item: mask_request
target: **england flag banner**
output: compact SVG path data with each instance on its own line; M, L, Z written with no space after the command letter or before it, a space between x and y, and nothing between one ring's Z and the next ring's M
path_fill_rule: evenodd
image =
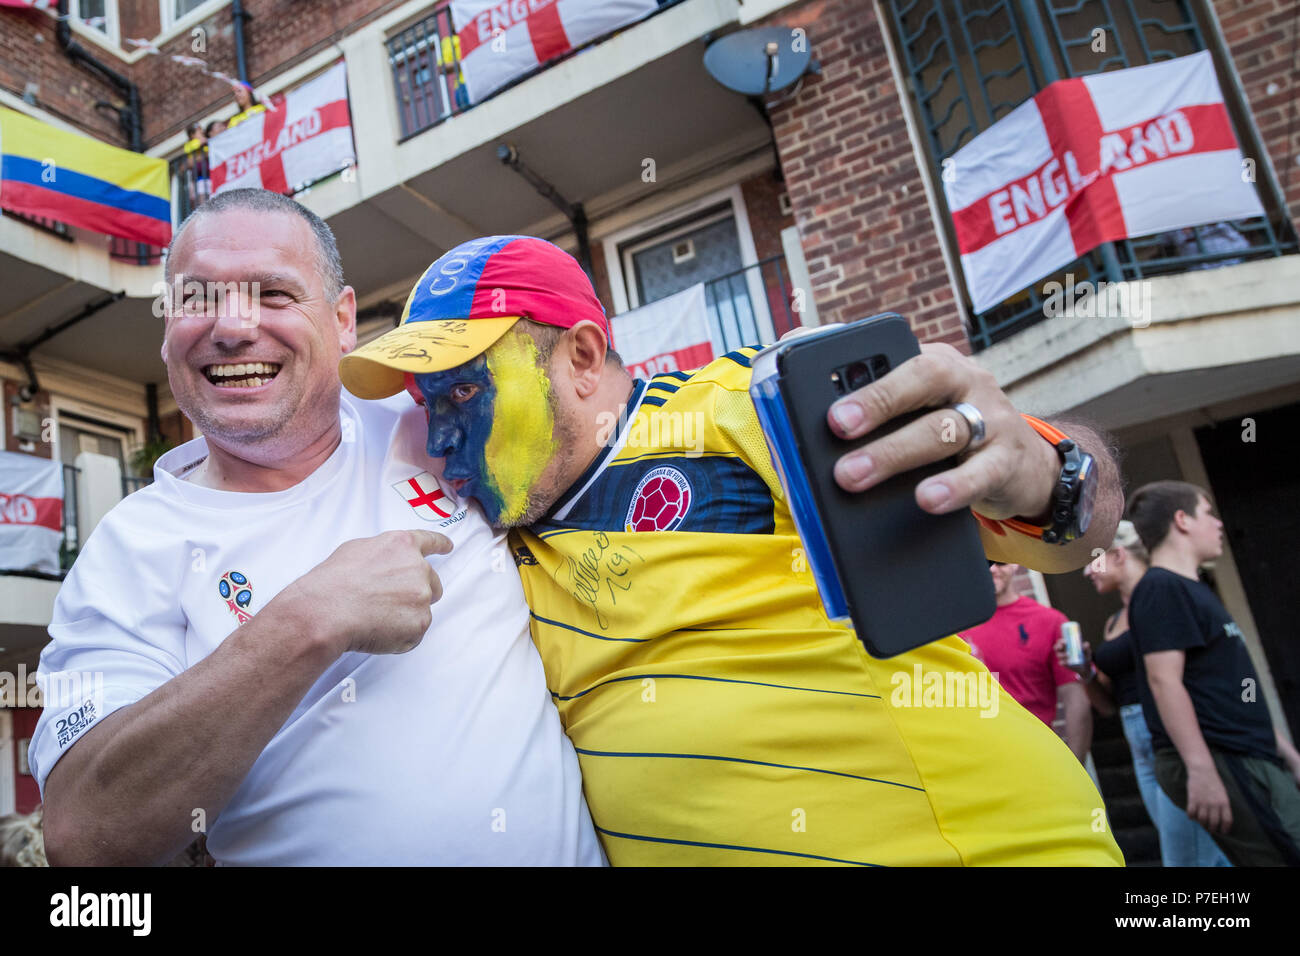
M0 451L0 570L34 570L52 573L59 571L59 551L62 540L63 470L60 462L25 454Z
M260 188L288 194L355 163L356 157L350 122L345 64L341 62L286 95L273 97L267 111L253 115L233 128L215 136L209 143L212 192L235 188Z
M453 0L451 7L453 21L459 37L461 66L471 102L477 103L505 85L542 64L613 30L642 18L658 9L657 0L510 0L494 2L483 0Z
M612 347L618 351L632 377L648 379L664 372L687 370L702 367L716 356L712 344L703 283L699 283L683 291L614 317L611 321Z
M944 163L942 180L975 313L986 311L1008 296L1053 273L1105 242L1264 214L1232 128L1208 51L1150 65L1054 82L970 142Z

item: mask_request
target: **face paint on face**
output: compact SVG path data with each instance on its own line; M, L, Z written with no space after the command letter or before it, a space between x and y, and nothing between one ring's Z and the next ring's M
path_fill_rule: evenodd
M536 343L524 330L512 329L484 354L456 369L414 377L424 396L429 414L428 454L445 458L444 476L455 485L460 496L476 498L491 523L502 528L518 524L529 511L533 491L557 451L550 385L545 369L539 367Z

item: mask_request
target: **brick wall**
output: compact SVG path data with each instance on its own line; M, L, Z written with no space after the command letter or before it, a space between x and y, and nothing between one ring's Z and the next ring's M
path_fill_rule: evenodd
M1215 0L1214 5L1234 66L1238 74L1256 125L1281 183L1292 220L1300 219L1300 173L1295 162L1300 153L1300 59L1296 55L1297 32L1300 28L1300 11L1295 0Z
M245 24L245 51L250 79L256 86L327 47L385 11L400 4L400 0L245 0L244 9L252 16ZM145 139L150 145L166 138L227 102L226 115L237 112L229 86L192 68L181 66L161 57L145 57L137 63L136 79L145 105ZM165 55L178 54L206 59L210 69L237 76L234 36L230 7L223 7L197 26L200 32L189 31L160 46Z
M922 340L947 342L968 351L959 305L954 300L932 216L924 193L875 8L864 0L812 0L779 13L767 23L805 28L814 57L821 62L822 75L806 77L798 96L770 110L779 151L822 322L851 321L880 311L895 310L907 316Z
M197 25L160 46L164 56L145 56L130 64L88 41L77 41L92 55L139 86L146 148L184 129L189 124L225 104L228 115L237 111L228 85L194 68L173 63L167 56L177 54L204 59L209 69L233 76L238 74L230 6L225 6ZM114 117L94 109L96 99L122 104L115 89L72 64L57 42L54 19L39 11L0 8L0 87L21 98L29 80L38 84L36 105L115 145L127 145ZM246 0L245 48L249 74L255 86L334 43L404 0ZM157 3L122 4L121 37L152 39L160 32ZM125 53L135 48L123 42Z
M774 173L763 173L741 183L742 197L753 236L757 257L760 261L783 253L780 234L783 229L795 224L794 215L781 214L779 197L787 191L785 183L777 179Z
M108 142L122 146L128 145L113 114L94 109L95 100L105 100L120 106L123 102L115 89L80 67L75 66L58 43L54 19L40 11L0 7L0 88L21 98L29 83L36 83L36 105ZM120 73L127 66L109 54L86 43L80 44Z

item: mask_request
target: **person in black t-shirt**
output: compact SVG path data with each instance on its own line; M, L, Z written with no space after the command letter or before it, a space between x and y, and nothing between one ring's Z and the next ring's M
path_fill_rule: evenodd
M1240 630L1211 589L1197 579L1198 566L1222 553L1222 523L1213 514L1208 495L1196 486L1172 480L1145 485L1132 496L1128 515L1151 554L1151 567L1131 593L1129 622L1138 649L1139 689L1155 752L1157 781L1171 799L1205 827L1235 865L1300 865L1300 754L1275 730Z
M1124 520L1119 523L1111 547L1083 570L1099 594L1118 593L1123 606L1107 620L1102 641L1094 645L1084 642L1085 662L1072 668L1079 674L1091 705L1104 716L1118 712L1131 754L1136 778L1144 806L1158 834L1162 866L1228 867L1232 865L1205 829L1173 802L1157 783L1152 738L1142 709L1135 641L1127 617L1131 593L1148 570L1149 556L1132 522ZM1065 639L1057 640L1056 649L1059 662L1066 667Z

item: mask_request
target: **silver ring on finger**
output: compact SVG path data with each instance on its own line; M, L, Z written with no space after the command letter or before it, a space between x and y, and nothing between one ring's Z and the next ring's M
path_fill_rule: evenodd
M986 438L986 424L982 415L976 407L965 401L949 406L965 419L970 429L970 438L966 446L962 449L962 453L973 450L983 444Z

